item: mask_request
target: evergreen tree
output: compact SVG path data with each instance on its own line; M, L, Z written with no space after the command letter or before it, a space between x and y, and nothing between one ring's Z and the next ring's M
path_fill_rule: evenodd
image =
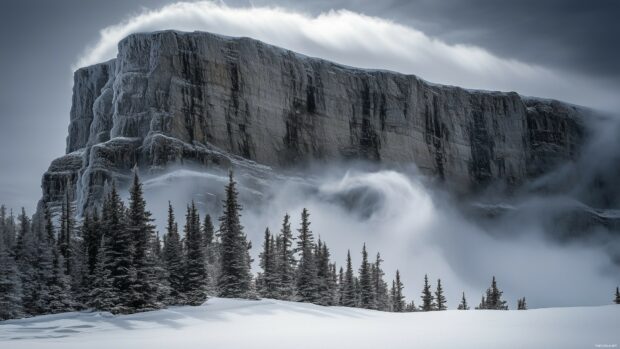
M314 243L312 233L309 228L310 224L308 210L304 208L301 217L301 225L298 230L299 234L296 251L300 254L296 281L297 291L297 296L299 301L313 303L318 300L317 277L317 267L313 252Z
M52 245L56 245L55 241L56 237L55 229L53 223L53 217L51 211L47 205L45 205L44 213L45 227L46 239L47 237L48 242L52 244Z
M132 263L136 276L131 285L131 297L129 300L129 306L134 309L139 310L149 310L161 308L162 305L158 302L157 297L159 292L157 275L155 271L156 267L155 258L153 248L153 241L155 233L152 223L151 213L146 208L146 201L144 200L142 188L136 168L134 171L133 182L130 189L129 206L127 214L127 223L126 228L133 240Z
M82 234L85 257L87 266L86 270L88 275L93 275L97 259L98 249L99 251L102 235L101 237L99 215L95 209L92 216L87 212L84 216L82 227Z
M278 298L278 281L279 283L276 267L277 258L276 253L275 239L267 227L264 234L263 251L259 254L260 266L263 270L263 272L257 281L260 285L258 290L261 297L270 298Z
M405 309L406 303L403 295L403 291L404 287L402 282L401 282L399 269L397 270L395 279L393 283L392 290L392 308L391 306L393 312L403 312Z
M163 258L166 271L167 279L170 290L167 302L169 304L176 305L185 303L184 288L184 274L185 272L183 254L183 249L175 220L174 211L169 201L168 209L167 232L164 239Z
M52 276L50 282L50 298L48 301L48 308L50 313L59 313L73 310L75 306L74 298L71 292L71 281L69 276L65 274L66 265L58 247L58 245L53 251L53 261Z
M113 310L115 305L118 301L114 292L110 271L105 266L110 262L106 260L109 255L105 250L107 245L103 236L100 241L99 246L95 255L95 266L92 275L92 283L88 295L87 306L96 310L109 311Z
M1 204L3 205L0 205L0 244L5 244L6 247L6 245L7 225L6 227L7 219L7 213L5 205Z
M25 258L26 254L27 244L33 240L30 235L31 229L31 224L30 220L26 214L25 210L22 206L21 210L21 214L19 214L17 218L18 220L19 229L17 233L17 239L15 247L15 258L19 264L20 259Z
M435 309L434 302L434 298L431 292L431 287L428 281L428 277L429 276L425 275L424 282L424 287L422 293L422 304L419 308L423 311L431 311Z
M383 279L385 274L381 268L381 264L383 261L379 253L378 252L376 257L375 262L372 266L372 280L373 284L376 308L379 310L385 311L389 310L390 305L389 302L388 287L387 283Z
M614 301L615 304L620 304L620 292L619 287L616 287L616 289Z
M279 298L286 300L292 300L295 295L295 271L297 262L294 254L293 243L294 238L291 230L290 221L290 216L285 214L280 232L280 247L278 250L278 261L277 265L279 278Z
M199 305L205 302L207 298L207 279L205 259L205 255L203 249L202 237L200 227L200 219L193 201L190 208L189 206L186 217L185 234L185 243L186 257L184 287L187 304L194 305Z
M344 295L344 279L345 281L344 275L344 271L342 267L339 268L338 277L338 287L337 304L342 306L343 305Z
M339 287L339 281L338 283L339 276L337 272L337 268L335 263L331 263L330 266L330 278L329 287L331 291L332 299L330 303L330 305L339 305L340 294Z
M436 303L435 304L435 310L445 310L447 309L445 296L443 294L443 289L441 285L441 281L439 278L437 282L437 287L435 293L435 299Z
M360 280L360 307L368 309L376 309L375 301L375 297L372 277L370 264L368 261L368 256L365 244L364 243L362 251L362 262L359 270Z
M36 254L33 259L35 262L34 266L36 274L36 286L35 314L44 314L49 312L48 304L52 296L50 289L52 279L53 265L53 253L55 246L54 241L49 239L49 236L53 234L53 229L50 235L47 229L50 224L51 216L47 207L44 210L44 225L38 224L36 228L37 234L35 243L36 247Z
M396 284L394 278L392 281L392 285L390 291L390 311L395 312L394 301L396 298Z
M168 275L163 254L163 247L159 232L157 232L153 241L153 245L152 249L153 253L152 255L154 267L153 269L154 271L157 284L157 288L156 299L159 305L163 307L168 304L169 300L169 296L171 291L168 281L169 276Z
M219 274L218 251L218 245L215 239L215 231L210 214L206 214L203 225L203 243L205 256L205 260L207 272L207 292L215 295L217 287L217 275Z
M219 236L220 240L220 273L218 279L218 289L220 297L231 298L245 297L250 290L252 278L250 272L249 261L247 255L249 246L239 219L242 208L238 203L238 193L236 189L236 183L233 178L233 172L229 171L229 184L225 187L226 197L223 203L223 213L219 220L220 222Z
M407 312L416 312L417 310L417 308L413 300L411 302L407 304L404 311Z
M474 309L478 310L482 310L486 309L486 300L484 296L482 296L480 304Z
M508 307L505 301L501 298L503 293L497 286L495 276L493 276L492 281L491 287L487 290L486 294L487 294L485 303L483 309L498 310L508 310Z
M18 217L19 226L16 246L15 247L15 259L18 268L20 280L22 287L22 307L25 314L30 315L38 315L40 310L41 298L39 284L39 255L37 240L32 228L32 224L23 207L21 213Z
M354 307L360 307L361 292L361 288L359 279L358 277L354 277L354 289L355 299L355 303Z
M342 284L341 301L340 305L350 307L355 307L356 305L355 283L352 266L350 251L347 251L347 257L346 270Z
M211 217L209 214L206 214L205 217L203 224L203 240L202 238L203 243L203 247L206 255L208 254L208 251L213 243L214 243L215 233L215 232Z
M525 297L518 299L517 306L517 310L527 310L527 305Z
M102 215L102 233L106 237L105 241L106 245L105 250L107 263L106 268L110 273L110 277L112 281L114 296L118 301L112 311L115 313L128 313L132 311L130 303L133 299L133 287L136 277L136 271L133 264L132 257L134 248L133 243L134 238L127 228L125 212L125 207L117 192L115 184L113 184L111 191L104 201Z
M6 235L3 240L0 240L0 320L5 320L20 317L24 315L22 307L22 294L21 281L19 277L17 264L7 245ZM5 234L7 233L6 226L5 227Z
M319 239L316 248L315 258L317 262L317 275L318 297L317 304L329 306L330 305L334 305L335 293L335 284L332 273L332 267L330 263L330 253L325 242L323 242Z
M6 208L5 211L1 213L4 216L3 221L4 222L3 227L3 241L8 251L12 254L16 244L16 227L15 218L12 210L10 210L10 214L6 217Z
M64 266L66 275L71 276L73 272L74 252L73 248L74 246L73 242L75 225L72 209L72 205L69 199L68 191L66 191L64 200L62 204L60 223L61 223L59 235L57 243L65 264Z
M470 309L466 300L465 294L463 291L462 296L462 298L460 303L459 304L457 309L460 310L468 310Z

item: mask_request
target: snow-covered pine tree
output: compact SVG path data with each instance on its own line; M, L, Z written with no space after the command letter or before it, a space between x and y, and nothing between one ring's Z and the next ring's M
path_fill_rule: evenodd
M153 248L153 240L155 236L154 227L152 223L151 213L146 208L146 202L143 196L142 186L136 168L133 175L133 182L130 189L129 202L129 207L127 213L127 223L126 228L133 240L132 263L134 270L135 268L136 277L131 286L131 298L128 305L135 310L151 310L161 308L163 305L159 303L157 298L159 285L157 275L155 270L156 266Z
M317 262L317 274L318 296L317 304L324 305L333 305L335 288L332 282L332 277L330 259L330 253L325 242L322 242L319 238L316 248L315 258Z
M526 310L528 309L525 297L518 299L517 306L517 310Z
M6 242L6 238L7 228L6 224L7 222L7 213L6 208L4 204L3 204L1 205L0 206L0 244Z
M384 279L384 273L381 268L381 264L383 261L379 253L378 252L375 261L372 265L372 277L376 308L379 310L385 311L389 310L390 306L388 290L388 286Z
M186 253L185 264L184 292L187 304L192 305L200 305L207 300L207 278L205 261L199 215L193 200L191 205L187 211L185 229L185 249Z
M620 304L620 292L619 287L616 287L616 289L614 301L615 304Z
M447 310L446 301L446 299L443 293L443 289L441 285L441 279L438 279L437 283L437 287L435 293L435 310Z
M457 308L457 310L468 310L470 309L467 302L464 291L462 294L462 298Z
M491 288L487 289L487 293L486 301L484 309L497 310L509 310L505 300L502 300L502 296L503 292L497 287L495 276L493 276L492 281Z
M39 314L49 313L49 301L52 296L50 290L53 268L53 250L55 247L53 240L49 240L49 235L46 229L49 223L46 218L52 219L47 206L44 211L43 221L36 225L36 239L35 243L36 247L36 254L33 259L35 263L34 267L37 274L36 279L36 289L35 312Z
M71 291L71 280L69 276L65 274L66 265L60 252L58 244L53 250L53 262L52 275L49 288L50 292L50 298L48 301L48 305L49 313L59 313L73 310L75 306L74 298Z
M431 287L428 281L428 277L429 276L425 275L424 280L424 285L421 298L422 298L422 304L419 308L423 311L431 311L435 309L434 302L434 298L432 293L431 292Z
M219 274L218 251L218 243L215 238L215 230L213 225L211 216L206 213L202 228L203 234L203 243L205 255L205 260L207 272L207 290L209 294L216 294L217 286L217 275Z
M223 211L222 215L219 219L220 223L219 235L220 241L220 273L218 277L218 291L220 297L231 298L237 298L246 297L250 290L252 278L248 262L247 254L249 245L247 241L239 218L242 208L238 202L238 196L232 170L229 173L229 183L225 189L226 197L223 201Z
M28 315L38 315L41 299L39 284L38 264L39 260L37 245L37 240L32 228L32 224L23 207L18 218L19 226L16 246L15 247L15 259L19 272L20 281L22 286L22 305L24 313Z
M168 283L170 291L167 303L173 305L185 304L184 283L183 284L185 270L184 266L183 249L175 220L174 212L170 201L168 206L167 233L164 239L163 258L167 276Z
M296 278L296 285L297 299L302 302L314 303L318 300L317 277L317 267L313 252L314 242L313 235L309 227L310 225L308 209L304 208L301 215L301 225L297 232L299 232L296 251L299 253L299 260Z
M202 228L202 232L203 236L202 237L203 247L205 255L208 255L209 250L214 242L215 235L215 231L210 214L206 214L203 223Z
M278 263L277 263L279 279L279 298L286 300L293 300L295 293L295 271L297 262L294 254L293 243L294 238L291 230L289 213L285 214L280 232L280 248L278 251Z
M136 273L132 260L133 250L133 237L131 233L127 228L126 211L125 207L119 196L114 183L110 192L105 199L103 205L101 225L102 227L102 235L106 237L105 241L106 245L105 249L107 257L106 269L110 272L115 298L119 300L111 311L115 313L128 313L132 311L131 307L129 306L132 299L132 286L135 281Z
M114 309L116 304L119 302L114 291L110 272L106 267L109 262L107 259L109 255L106 251L105 237L102 236L97 250L95 254L95 266L92 273L91 282L91 286L88 295L87 306L93 309L101 311L110 311Z
M16 243L16 227L15 218L12 210L11 209L8 216L4 218L4 242L6 247L10 253L13 253Z
M344 280L345 280L343 267L339 267L338 278L338 285L337 304L342 306L343 305L344 295Z
M28 241L34 239L30 236L31 230L31 223L29 218L26 214L24 207L22 207L21 212L17 217L19 229L17 231L17 237L15 247L15 256L16 260L19 264L20 259L26 255L25 251L26 247L25 245L30 242Z
M404 311L407 312L416 312L418 310L413 300L411 302L407 303L407 304Z
M4 320L21 317L24 315L22 307L22 296L21 281L19 276L17 264L13 256L10 252L10 248L7 244L7 240L5 234L4 239L0 240L0 320ZM7 234L7 228L5 224L4 233Z
M370 264L368 261L368 255L365 243L364 243L362 251L362 261L359 269L360 289L360 307L368 309L376 309L375 296L372 277Z
M341 304L339 305L350 307L356 307L355 281L352 266L350 251L348 251L347 254L346 270L344 276L344 278L341 284Z
M96 208L92 215L87 212L85 213L82 225L82 234L85 258L86 262L86 269L87 275L93 275L96 263L97 263L97 256L101 241L101 235L99 217Z
M65 197L62 203L60 222L60 229L57 242L59 249L64 261L65 274L70 277L73 273L74 251L73 249L74 245L73 241L74 237L75 223L73 215L72 205L69 196L68 191L65 192Z
M395 312L394 301L396 298L396 286L395 281L393 278L392 283L390 290L390 294L389 298L390 302L390 311Z
M152 243L152 257L154 266L154 270L157 284L158 284L156 296L156 300L161 307L165 307L168 303L170 291L170 286L168 282L168 275L163 256L163 246L160 237L159 231L157 231Z
M59 250L59 246L55 242L56 233L52 220L52 214L49 207L45 206L44 212L42 229L39 234L38 241L38 254L40 259L38 271L39 275L38 282L40 288L45 289L45 291L40 291L41 313L58 313L73 310L75 305L74 297L71 293L70 281L69 277L65 275L65 265L62 260Z
M53 245L56 245L56 235L55 228L53 224L53 216L51 211L47 205L45 205L44 212L44 231L46 235L47 241Z
M359 307L360 305L361 292L361 288L359 280L358 276L354 277L354 283L355 299L355 303L354 307Z
M263 250L259 256L259 264L263 271L259 279L257 279L258 291L261 297L268 298L277 298L279 286L278 284L279 278L277 274L276 265L277 258L276 253L275 239L267 227L264 234Z
M404 312L406 304L403 294L404 285L401 281L400 274L399 270L396 270L396 274L395 279L393 283L392 300L392 305L391 307L393 312Z
M482 310L486 309L486 300L484 296L482 296L480 304L474 309L478 310Z
M329 287L331 290L332 295L332 299L330 305L339 305L340 293L338 280L339 276L337 272L337 268L335 263L331 263L330 266L330 278Z

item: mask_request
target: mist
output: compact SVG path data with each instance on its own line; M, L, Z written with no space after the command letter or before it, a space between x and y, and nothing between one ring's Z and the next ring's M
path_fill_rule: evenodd
M428 275L434 286L440 277L444 286L449 307L456 308L462 291L466 293L470 306L475 306L490 283L492 276L496 276L510 307L516 308L516 298L527 297L529 307L579 306L608 304L620 277L619 243L616 229L586 219L581 227L582 215L613 217L613 206L588 206L603 202L587 198L606 196L601 193L617 190L617 184L599 185L584 195L582 189L595 178L604 178L617 167L617 163L599 164L592 154L600 154L599 160L614 158L619 148L609 148L618 140L603 135L618 125L617 119L605 119L605 127L592 128L592 140L577 160L525 185L513 195L486 192L484 196L456 196L441 189L442 184L419 173L414 165L391 167L360 163L316 164L286 171L246 167L234 170L243 209L241 221L252 244L253 272L259 271L257 259L262 247L263 232L267 226L274 233L279 232L284 213L291 214L294 229L298 227L302 208L309 208L313 236L326 242L338 267L343 266L350 248L355 270L360 266L362 246L365 242L372 258L380 251L387 282L391 284L396 268L400 270L407 299L419 303L424 275ZM202 214L210 213L216 226L228 177L224 169L205 170L172 168L167 174L144 178L146 198L160 228L164 228L168 199L172 202L181 227L187 203L194 199Z

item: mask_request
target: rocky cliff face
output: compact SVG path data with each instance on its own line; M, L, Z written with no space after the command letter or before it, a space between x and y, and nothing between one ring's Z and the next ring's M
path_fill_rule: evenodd
M344 159L359 159L390 164L414 163L425 173L435 176L455 190L469 192L496 182L514 186L529 178L546 172L556 164L574 158L585 135L579 108L558 102L523 98L515 93L476 91L428 83L412 75L357 69L302 55L246 38L229 38L201 32L187 33L166 31L131 35L119 43L117 59L76 71L66 155L54 161L43 178L43 202L59 201L67 190L81 209L100 202L106 181L123 181L135 163L145 172L158 172L173 164L226 167L251 161L274 168Z

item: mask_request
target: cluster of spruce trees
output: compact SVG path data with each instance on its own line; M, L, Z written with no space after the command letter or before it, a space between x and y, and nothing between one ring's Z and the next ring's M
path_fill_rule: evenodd
M5 319L85 309L92 309L123 313L158 309L173 304L201 305L210 294L226 297L255 298L249 251L251 247L239 221L241 207L237 203L237 190L231 173L217 233L208 214L202 222L193 202L187 209L182 239L171 205L169 208L167 230L162 243L155 231L151 214L147 209L138 175L135 172L127 205L122 201L114 184L104 201L101 212L86 213L79 228L67 195L62 205L58 227L54 226L52 214L46 207L43 217L30 219L23 209L16 222L12 212L8 216L4 205L0 211L0 319Z
M231 171L217 231L208 213L202 221L194 203L187 206L182 237L172 207L169 203L166 231L161 242L147 208L138 174L134 173L127 206L121 199L114 185L104 201L101 212L86 213L79 228L68 195L63 201L57 227L49 209L45 208L42 217L29 218L23 209L17 219L2 206L0 210L0 319L5 319L85 309L91 309L125 313L157 309L170 305L200 305L212 294L221 297L254 299L260 297L399 312L444 310L448 308L440 279L434 291L425 275L420 307L405 301L400 274L397 269L390 288L384 280L380 253L370 262L366 246L361 247L362 262L356 273L353 269L350 251L347 255L346 267L338 269L330 259L330 252L325 241L314 241L308 209L301 212L301 223L294 237L289 214L285 215L279 233L273 234L266 228L260 262L261 271L255 278L251 272L250 244L239 219L242 208L239 203L236 185ZM477 309L508 309L494 278ZM468 310L468 305L464 293L457 309ZM518 309L527 309L524 298L518 300ZM620 296L616 288L616 303L620 303Z

